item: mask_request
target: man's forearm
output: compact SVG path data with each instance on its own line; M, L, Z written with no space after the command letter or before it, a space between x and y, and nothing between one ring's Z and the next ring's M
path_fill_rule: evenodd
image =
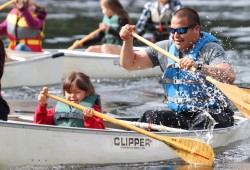
M210 76L215 79L222 82L231 84L233 83L235 79L235 75L234 71L232 67L228 65L224 65L223 67L221 66L217 66L203 65L202 70L201 70L206 76Z
M133 40L128 40L130 41L123 41L123 45L120 53L120 62L121 66L128 70L132 69L133 63L134 63L135 55L133 48Z

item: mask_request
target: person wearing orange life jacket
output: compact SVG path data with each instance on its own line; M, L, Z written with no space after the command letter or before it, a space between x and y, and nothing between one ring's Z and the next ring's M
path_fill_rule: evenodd
M36 4L35 0L27 0L19 1L21 0L16 0L15 8L12 9L5 20L0 24L0 36L7 35L10 41L9 48L9 49L13 50L30 51L42 52L42 39L44 35L43 33L44 29L44 25L47 14L47 12L43 7L36 5Z
M1 80L4 70L4 65L6 57L6 54L3 42L2 41L1 39L0 41L0 120L2 120L7 121L9 112L10 112L10 109L7 102L4 100L1 94Z
M152 42L156 42L167 39L168 36L169 38L169 31L168 27L169 27L172 15L175 11L183 7L179 0L154 0L145 4L144 9L136 25L137 30L137 34L142 35L143 35L147 32L153 33L153 37L150 39Z

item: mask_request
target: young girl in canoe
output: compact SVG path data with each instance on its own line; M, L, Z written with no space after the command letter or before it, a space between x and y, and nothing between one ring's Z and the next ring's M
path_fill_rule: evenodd
M0 120L2 120L7 121L8 115L10 111L9 107L6 101L2 98L1 91L1 80L4 70L4 66L6 58L6 53L5 49L4 44L0 38Z
M44 32L44 23L47 15L47 11L42 7L37 5L35 1L36 0L15 0L15 8L12 9L7 16L7 17L0 25L0 36L7 35L10 41L9 48L9 49L13 50L28 51L32 51L41 52L42 50L42 40Z
M63 86L62 93L66 99L70 101L81 105L87 108L83 111L82 111L57 101L57 105L48 110L47 109L48 104L47 103L48 98L43 94L42 90L38 96L38 105L35 112L34 118L34 122L40 124L45 124L62 126L73 127L82 127L89 128L104 129L103 119L97 117L93 115L93 109L96 111L101 112L101 107L99 95L95 94L95 90L88 76L83 73L79 72L74 72L68 76L64 81Z
M120 0L100 0L100 5L104 16L102 21L99 25L100 32L98 33L92 38L82 44L78 40L73 44L76 48L84 45L85 46L90 46L86 51L87 52L107 53L108 54L119 54L120 52L120 45L122 45L122 41L119 35L119 34L121 27L129 23L129 18L128 14L123 8L123 7L119 1ZM95 43L101 42L102 40L103 45L96 45L92 46L89 45L97 44Z

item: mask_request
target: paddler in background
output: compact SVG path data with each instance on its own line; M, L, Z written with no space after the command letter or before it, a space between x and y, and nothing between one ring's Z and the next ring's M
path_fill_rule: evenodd
M152 34L152 38L149 38L151 42L156 42L164 40L168 37L169 37L169 28L171 19L174 12L179 9L182 8L182 3L178 0L154 0L145 4L144 9L136 25L136 30L138 35L143 35L147 32Z
M124 9L119 0L100 0L100 5L104 16L102 21L99 25L100 32L95 35L90 39L82 44L81 44L79 40L75 41L74 46L78 47L85 46L89 46L86 50L86 52L107 53L105 54L119 54L121 49L122 41L119 35L122 26L128 24L130 20L128 14ZM94 45L92 44L100 43L101 41L102 45Z
M9 47L8 48L12 50L29 51L41 52L42 50L42 39L44 36L44 28L45 20L47 15L47 11L42 7L37 5L35 1L36 0L16 0L15 7L11 10L7 16L7 17L0 25L0 36L2 36L7 35L10 41Z

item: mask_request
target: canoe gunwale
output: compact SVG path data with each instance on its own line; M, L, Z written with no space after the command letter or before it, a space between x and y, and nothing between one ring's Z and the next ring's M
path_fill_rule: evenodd
M5 64L6 66L11 65L16 65L28 63L33 62L42 61L40 60L45 60L52 57L52 55L57 53L60 52L65 52L65 55L60 57L82 58L98 59L102 59L103 60L104 55L105 55L105 58L110 60L114 59L119 60L119 56L117 55L99 54L100 53L89 53L81 51L80 51L77 53L72 51L66 50L58 50L58 52L50 52L42 53L38 56L26 59L25 61L16 61L6 62ZM53 59L56 60L57 58ZM59 56L58 58L60 58Z
M7 62L6 61L5 66L10 66L24 64L28 63L37 62L44 60L46 60L51 57L51 54L43 54L43 55L28 59L24 61L15 61Z
M0 156L0 167L3 166L44 165L75 164L112 164L156 162L178 158L176 154L168 147L164 143L133 131L120 130L114 129L101 130L81 128L60 127L52 125L40 125L26 122L10 121L0 121L0 129L1 138L0 142L2 146L7 146L2 148L2 153ZM249 121L245 118L241 118L233 127L217 129L213 132L212 141L208 140L210 145L214 148L225 146L231 143L247 138L246 133L250 137L250 133L246 131L249 129ZM176 132L156 132L159 134L175 137L190 138L198 140L202 138L202 141L206 140L208 132L207 130L195 130L191 131L178 133ZM135 142L131 145L127 142L133 140L141 141L143 142L139 144ZM61 149L63 145L65 149Z
M121 135L126 135L124 134L131 135L136 135L145 136L143 135L133 131L129 131L120 129L108 128L107 130L97 129L82 128L68 127L62 127L51 125L44 125L26 122L14 121L0 121L0 127L23 128L21 129L34 129L38 130L55 131L65 132L80 133L85 133L106 134L112 134L117 133ZM174 137L183 136L189 136L187 137L197 136L197 134L204 134L208 133L208 130L204 129L206 130L194 130L182 132L153 132L160 135L166 135ZM213 130L213 135L214 133L218 134L228 132L236 129L248 123L248 119L246 118L242 118L235 116L235 119L239 121L233 126L224 128L214 129Z
M110 59L119 59L119 55L109 54L96 53L92 52L87 52L75 50L76 51L69 50L65 50L61 49L57 51L60 52L64 53L64 56L77 57L83 57L90 58L88 57L95 58L102 58L103 60L103 57Z

